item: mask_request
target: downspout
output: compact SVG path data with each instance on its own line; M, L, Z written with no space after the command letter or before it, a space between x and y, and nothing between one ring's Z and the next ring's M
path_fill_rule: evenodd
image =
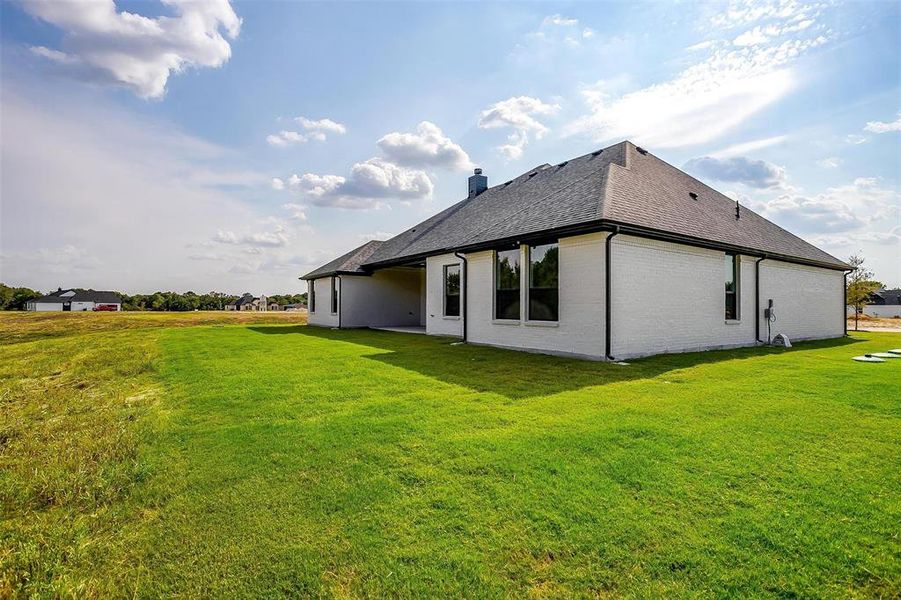
M842 318L844 332L844 336L848 336L847 323L847 277L852 271L847 270L843 272L844 278L843 295ZM855 308L855 317L856 315L856 306Z
M467 290L468 286L467 261L466 257L458 252L454 252L454 255L462 261L462 274L461 297L462 338L463 343L467 341Z
M617 225L607 237L605 243L605 356L607 360L614 361L611 350L612 342L611 330L612 322L612 292L611 288L612 282L611 247L612 238L619 234L619 228Z
M760 339L760 321L761 317L760 312L760 273L759 266L761 262L767 258L765 255L759 258L755 263L755 316L756 314L755 323L755 339L757 343L763 343Z

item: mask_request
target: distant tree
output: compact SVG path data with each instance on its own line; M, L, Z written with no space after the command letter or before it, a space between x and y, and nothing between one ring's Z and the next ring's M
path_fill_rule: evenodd
M883 284L872 279L874 273L864 266L865 259L857 255L852 255L847 261L854 269L848 276L846 294L846 300L847 306L854 308L855 326L855 331L858 331L858 322L859 314L862 310L864 305L868 303L873 293L883 287Z
M0 283L0 310L24 310L28 301L39 298L44 294L28 288L24 287L13 287Z

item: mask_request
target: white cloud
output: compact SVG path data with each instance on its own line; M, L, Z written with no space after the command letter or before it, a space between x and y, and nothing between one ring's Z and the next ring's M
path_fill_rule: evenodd
M389 161L399 165L411 167L433 167L462 170L472 168L472 163L468 155L461 146L453 142L450 138L446 136L438 126L428 121L423 121L418 125L415 133L392 132L387 134L378 140L377 144Z
M789 137L786 135L782 135L759 139L732 145L717 151L711 153L710 155L717 158L725 158L743 155L760 150L765 148L783 143Z
M686 48L687 51L694 51L705 50L711 48L716 42L713 40L707 40L692 45Z
M161 98L164 94L169 76L191 67L220 67L230 58L231 48L228 39L236 39L242 23L227 0L163 0L163 4L172 10L176 15L152 18L125 11L118 11L113 0L95 0L91 2L68 0L26 0L22 7L30 14L61 29L63 33L59 50L41 46L32 48L34 53L59 65L86 79L125 86L144 98Z
M384 241L394 237L394 234L382 231L376 231L359 235L358 237L360 241L365 242L376 240Z
M497 102L482 111L478 123L479 128L486 129L504 128L513 130L508 136L508 143L497 148L508 158L515 159L522 155L524 147L528 144L530 134L540 140L550 129L535 117L554 115L559 111L560 105L546 103L537 98L526 96L518 96Z
M293 120L303 128L303 132L287 130L282 130L274 134L267 136L266 140L270 145L278 147L286 147L300 143L305 143L311 140L322 142L326 141L329 134L335 134L342 135L346 133L346 126L330 119L312 120L300 115Z
M557 14L556 14L543 18L542 25L547 26L575 26L579 24L578 19L565 17Z
M853 145L859 145L867 142L868 138L864 136L856 134L848 134L845 138L846 142Z
M282 205L282 208L290 212L292 220L299 221L305 222L308 220L306 212L306 208L304 205L293 203L287 203Z
M815 195L785 194L764 204L762 211L764 215L791 230L804 233L823 234L848 233L863 234L869 232L878 233L881 226L896 223L901 214L901 199L895 190L881 187L875 178L857 178L851 184L829 188L822 193Z
M869 121L864 128L864 130L872 133L881 134L889 132L901 131L901 113L899 113L895 121L891 122Z
M614 139L629 138L644 145L658 147L684 147L713 141L787 95L799 81L793 69L799 57L826 43L827 39L814 24L800 24L811 18L815 11L796 8L783 10L778 6L768 6L763 12L753 7L736 6L725 11L748 25L762 19L776 19L776 23L762 23L734 38L742 46L720 44L707 40L689 48L702 54L698 60L672 78L634 91L619 93L604 82L584 86L582 96L589 112L567 125L563 132L569 135L589 134L596 143ZM729 28L734 24L733 19L716 20L718 27Z
M405 202L430 198L433 191L433 184L425 171L400 166L381 158L376 157L354 164L348 177L307 173L300 175L295 174L288 178L288 189L308 199L310 203L317 206L353 209L369 209L382 207L385 200L396 200Z
M817 161L817 165L823 168L832 169L839 167L842 163L842 160L838 157L827 157Z
M689 160L684 166L687 171L695 174L700 178L706 178L724 182L740 183L750 187L761 189L786 187L786 176L784 168L762 160L755 160L744 157L718 158L708 156Z
M231 245L245 245L255 247L284 247L291 239L286 223L278 219L269 217L261 224L269 230L246 232L238 235L233 231L220 229L213 238L214 242Z
M328 118L324 118L319 120L312 120L303 116L295 117L295 121L302 126L304 130L313 132L332 133L342 135L346 133L346 126L340 123L334 121Z
M275 190L283 190L285 186L285 182L280 178L275 177L271 179L271 187Z

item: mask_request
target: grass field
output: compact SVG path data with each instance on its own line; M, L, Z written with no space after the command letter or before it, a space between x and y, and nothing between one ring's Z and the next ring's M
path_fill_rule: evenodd
M793 349L754 349L656 357L619 366L451 344L447 339L384 332L324 330L302 326L300 316L202 314L0 315L0 596L184 596L487 597L633 596L898 597L901 591L901 361L872 365L849 361L854 354L901 347L901 333L860 333L846 339L799 344Z

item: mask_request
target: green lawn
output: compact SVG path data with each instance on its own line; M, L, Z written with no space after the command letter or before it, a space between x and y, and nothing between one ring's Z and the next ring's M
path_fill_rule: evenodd
M0 501L0 596L188 596L489 597L630 596L899 597L901 581L901 360L877 365L851 362L853 355L901 346L901 333L855 334L848 339L798 344L794 349L754 349L657 357L618 366L461 345L447 339L372 331L332 331L291 324L196 325L174 319L136 325L128 315L87 315L50 330L21 316L0 319Z

